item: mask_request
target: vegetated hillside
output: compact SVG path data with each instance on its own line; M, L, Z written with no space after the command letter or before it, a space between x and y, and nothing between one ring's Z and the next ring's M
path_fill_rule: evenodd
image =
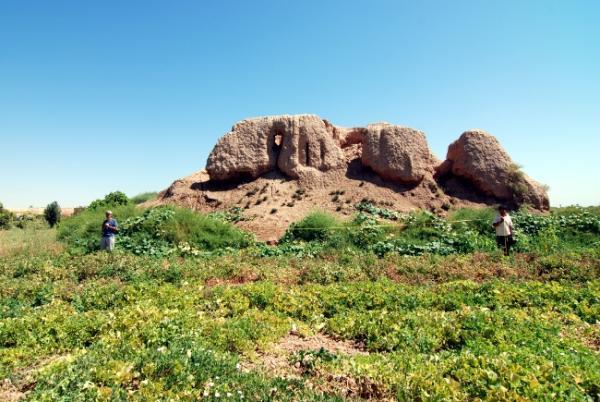
M339 400L343 399L406 400L595 400L600 392L600 215L597 209L560 209L545 217L523 213L514 216L519 238L518 253L507 259L495 250L489 228L489 210L455 210L447 220L422 212L405 215L367 203L359 205L352 220L344 222L334 215L312 214L291 226L277 247L248 243L225 222L240 220L239 214L203 216L170 206L142 211L128 203L112 208L126 227L117 242L126 245L111 254L85 249L105 205L98 210L90 209L62 222L60 230L70 234L60 246L54 238L55 230L30 227L0 231L0 379L0 400L236 400ZM178 248L177 236L191 244L214 244L214 249ZM196 240L186 228L192 227L208 231Z
M217 144L208 158L206 169L176 181L148 205L175 204L206 212L243 207L254 219L238 223L244 228L256 233L262 240L274 240L282 235L290 223L317 209L348 216L354 212L354 205L363 201L405 212L417 209L424 209L443 216L451 208L482 206L504 203L514 207L525 205L538 210L548 210L549 202L545 189L523 173L493 136L481 130L471 130L464 133L449 148L446 161L438 161L429 150L424 133L410 128L381 123L352 128L337 127L315 115L265 117L245 120L236 124Z

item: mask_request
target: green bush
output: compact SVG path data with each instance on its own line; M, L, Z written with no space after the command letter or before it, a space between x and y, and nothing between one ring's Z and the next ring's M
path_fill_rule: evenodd
M5 209L4 208L2 203L0 203L0 230L3 229L8 229L11 227L11 223L14 218L14 214L11 212Z
M481 235L488 235L493 233L492 222L497 213L495 209L491 208L460 208L460 209L453 211L450 215L448 219L451 223L472 229Z
M61 218L61 209L58 203L55 201L49 204L48 204L44 211L44 217L49 226L53 227L60 222Z
M101 225L105 218L105 210L98 208L93 209L89 208L77 214L63 220L58 229L58 239L69 245L72 252L83 253L91 252L99 249L99 245L101 233ZM133 216L139 215L142 211L137 209L132 205L118 206L112 209L113 215L118 222L123 221Z
M193 254L200 251L211 251L228 247L238 249L247 247L253 243L252 236L229 223L193 211L189 209L169 206L148 209L142 214L125 221L122 226L122 243L125 248L137 254L168 254L175 251Z
M108 194L102 199L93 200L88 207L90 209L110 208L114 208L115 206L119 206L126 205L130 203L130 201L126 194L120 191L116 191Z
M298 222L292 224L288 229L280 241L282 243L288 243L296 240L309 241L324 241L331 238L336 227L340 227L342 223L333 215L325 212L315 211L306 216L305 218Z
M113 213L120 225L115 248L141 255L163 256L175 253L196 255L202 252L228 248L238 249L247 247L253 243L252 236L227 222L183 208L164 206L143 210L131 204L114 208ZM59 229L58 238L71 246L72 251L86 253L98 250L102 223L104 219L104 211L99 209L89 209L64 221Z
M136 195L130 199L131 202L137 205L157 198L158 194L157 192L145 192Z

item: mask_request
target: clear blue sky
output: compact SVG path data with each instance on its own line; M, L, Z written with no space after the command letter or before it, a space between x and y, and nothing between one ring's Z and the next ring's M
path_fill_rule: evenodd
M551 204L600 204L600 1L324 1L39 1L1 0L0 11L0 199L7 207L43 206L56 199L63 206L83 205L117 188L131 195L144 191L165 189L172 181L202 168L215 141L240 119L259 115L315 113L343 127L378 121L386 121L425 130L434 153L443 159L448 145L468 128L483 128L496 135L512 156L532 177L551 186Z

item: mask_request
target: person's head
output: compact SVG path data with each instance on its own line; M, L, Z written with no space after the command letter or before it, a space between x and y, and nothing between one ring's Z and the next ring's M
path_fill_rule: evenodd
M505 206L501 205L498 207L498 211L501 216L505 216L507 213L507 208Z
M113 211L108 210L105 214L107 219L111 219L113 215L112 212Z

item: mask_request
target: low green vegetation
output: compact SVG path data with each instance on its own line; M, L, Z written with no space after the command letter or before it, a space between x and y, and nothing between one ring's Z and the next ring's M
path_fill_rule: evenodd
M518 240L514 255L505 258L495 248L490 222L494 210L457 210L444 219L425 213L401 214L365 201L347 222L318 211L291 226L278 245L268 248L231 224L246 219L241 209L206 215L175 207L141 209L131 202L87 209L60 222L57 228L0 230L0 378L27 401L214 400L330 400L361 399L419 401L440 400L559 400L588 401L600 399L600 210L596 208L567 208L543 216L521 212L513 214ZM106 208L112 209L121 226L115 253L94 251ZM329 340L326 346L308 342L316 334Z
M131 202L137 205L141 204L145 202L153 200L157 198L158 194L157 192L143 192L145 193L141 193L134 196L130 199Z
M248 247L253 241L253 236L238 229L230 223L212 216L199 214L188 209L169 206L159 207L143 210L130 203L112 208L114 216L119 220L119 239L116 249L139 255L149 255L159 257L170 255L195 255L218 250L224 251ZM59 227L58 238L66 243L72 253L88 253L99 250L99 236L101 225L104 219L104 209L88 209L87 210L67 220Z
M390 253L405 255L437 254L444 255L478 252L493 252L496 246L492 231L491 222L496 212L492 209L460 209L452 212L448 218L442 218L425 211L403 214L364 201L356 205L357 213L351 221L342 222L331 214L320 212L311 213L301 221L291 225L276 248L262 246L261 251L264 255L299 254L312 256L331 250L343 249L349 252L370 252L380 257ZM525 212L514 212L516 252L528 252L545 253L561 250L565 251L600 247L600 214L593 208L571 208L567 210L555 210L551 215L542 215Z

